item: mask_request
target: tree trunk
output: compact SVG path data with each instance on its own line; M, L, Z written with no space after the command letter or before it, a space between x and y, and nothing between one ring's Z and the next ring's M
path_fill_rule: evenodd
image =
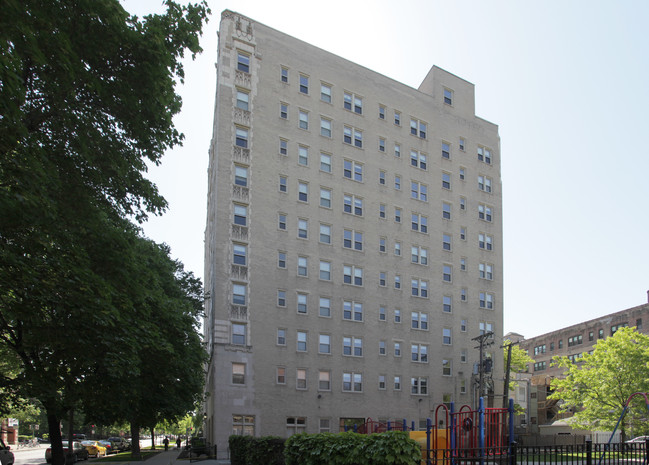
M141 429L133 423L130 424L131 438L131 453L133 461L139 461L142 459L140 447L140 437L139 433Z
M65 465L65 458L64 454L60 426L60 420L55 414L48 411L47 416L49 435L51 443L52 461L52 465Z
M155 450L155 432L153 426L151 429L150 427L151 439L152 445L151 449L154 450Z
M74 440L74 429L73 425L74 415L74 411L71 409L69 412L69 417L68 438L68 455L72 455L74 452L73 442Z

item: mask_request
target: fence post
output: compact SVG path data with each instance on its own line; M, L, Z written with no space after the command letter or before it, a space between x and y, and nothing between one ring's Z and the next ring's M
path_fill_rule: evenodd
M429 418L427 418L426 427L426 465L431 465L430 457L431 445L431 438L432 420Z
M407 431L407 421L404 417L403 422L403 431Z
M413 419L411 422L411 431L416 431L415 425L415 421Z
M387 425L387 430L390 431L392 430L391 426L391 422L392 421L388 420Z
M480 396L479 403L479 438L480 460L480 464L484 465L485 461L484 449L485 445L484 422L484 398Z
M592 440L587 438L586 443L586 465L592 465Z
M452 457L455 451L456 445L456 440L455 436L456 424L457 419L454 411L454 402L450 402L450 425L447 425L447 444L449 444L452 453ZM448 434L450 434L450 443L449 443L448 438Z

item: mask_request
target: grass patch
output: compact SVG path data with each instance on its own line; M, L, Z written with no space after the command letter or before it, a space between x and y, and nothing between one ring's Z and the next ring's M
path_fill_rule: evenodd
M132 452L128 451L123 453L114 454L97 459L93 460L93 462L122 462L137 461L132 457ZM149 449L141 449L141 460L144 461L151 457L160 453L164 451L164 447L153 450Z

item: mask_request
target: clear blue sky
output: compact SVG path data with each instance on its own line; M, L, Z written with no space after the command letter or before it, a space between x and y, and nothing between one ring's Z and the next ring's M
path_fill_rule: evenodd
M515 331L529 337L647 302L649 283L649 145L642 140L649 132L649 2L564 0L531 1L511 0L332 1L326 2L239 0L231 3L211 0L212 17L202 36L203 54L194 62L187 62L185 85L178 88L185 104L175 123L186 136L185 146L167 154L161 167L152 168L149 174L171 204L167 215L150 220L144 231L156 241L169 243L175 256L197 275L203 276L203 238L206 211L207 157L211 136L215 86L216 34L222 10L232 10L416 88L434 64L476 84L476 115L499 125L501 140L504 222L504 332ZM127 10L138 15L163 11L160 0L121 0Z

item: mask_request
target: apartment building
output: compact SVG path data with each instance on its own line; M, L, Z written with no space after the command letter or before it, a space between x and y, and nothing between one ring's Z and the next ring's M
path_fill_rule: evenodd
M502 206L498 126L475 115L474 85L437 67L432 68L417 90L264 25L230 10L222 12L219 34L214 132L209 154L208 209L205 242L205 339L210 353L206 389L206 436L225 456L229 434L276 435L287 436L297 432L338 432L347 425L363 423L366 419L424 421L442 403L472 404L477 396L474 372L479 356L474 338L492 330L494 335L485 357L493 357L493 372L503 374L499 347L502 340ZM503 388L484 384L497 392Z

